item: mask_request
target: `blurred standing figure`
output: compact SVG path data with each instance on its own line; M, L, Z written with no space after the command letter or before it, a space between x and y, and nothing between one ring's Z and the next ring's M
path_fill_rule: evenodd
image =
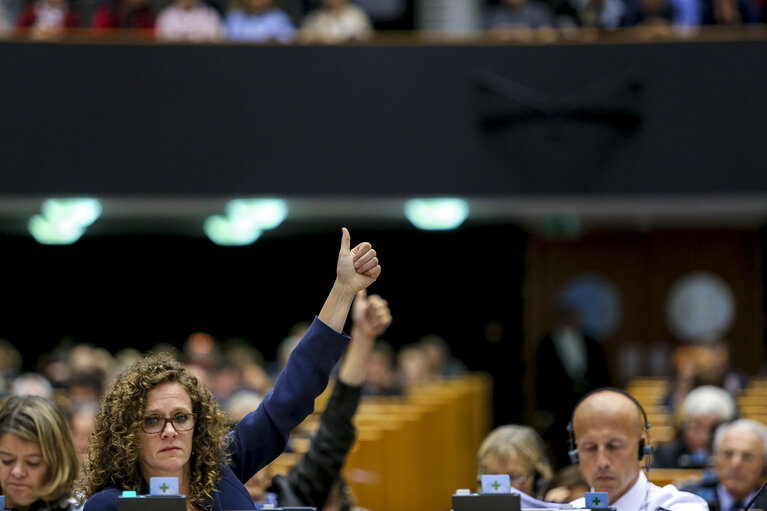
M356 40L364 40L369 38L373 31L372 25L366 13L360 8L346 0L323 0L322 6L308 14L301 25L299 35L300 41L314 43L341 43Z
M572 305L558 308L551 333L544 337L538 346L536 356L536 383L538 416L535 425L550 446L553 466L560 468L568 464L567 446L568 438L566 428L572 410L583 395L592 390L609 385L609 376L605 354L600 343L586 334L581 324L578 311Z
M69 511L77 507L71 491L78 472L78 462L67 422L59 408L49 400L34 395L9 398L0 410L0 483L5 500L5 508L20 511Z

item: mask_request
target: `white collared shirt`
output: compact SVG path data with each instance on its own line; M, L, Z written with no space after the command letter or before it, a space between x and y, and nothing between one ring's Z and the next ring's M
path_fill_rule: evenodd
M661 511L665 509L672 511L708 511L708 506L705 500L695 494L681 491L673 485L668 485L660 487L648 481L645 473L640 471L637 481L621 498L613 503L608 494L609 506L617 511ZM575 508L583 508L585 504L585 498L580 498L569 503Z

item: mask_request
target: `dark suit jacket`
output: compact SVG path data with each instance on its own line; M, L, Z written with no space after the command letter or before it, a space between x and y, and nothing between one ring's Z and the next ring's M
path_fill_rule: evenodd
M556 350L553 338L549 334L541 340L536 352L536 375L537 409L550 415L553 421L546 430L540 432L551 446L554 465L561 467L567 465L568 435L565 427L569 423L574 407L583 395L594 389L610 386L610 379L604 350L599 342L588 336L584 336L586 350L587 366L583 377L574 379L569 376Z
M717 486L719 482L714 474L704 475L703 481L699 483L689 484L680 489L690 492L700 496L708 503L710 511L731 511L729 510L722 510L717 493ZM756 509L767 510L767 490L759 496L750 509ZM748 503L743 503L744 506Z

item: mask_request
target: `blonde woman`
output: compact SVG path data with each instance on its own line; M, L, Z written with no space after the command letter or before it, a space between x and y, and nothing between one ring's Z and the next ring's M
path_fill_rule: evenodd
M482 475L499 474L509 474L511 486L531 496L538 498L543 498L551 480L553 472L545 453L543 441L537 433L530 427L519 425L505 425L492 430L483 441L478 452L479 469L477 478L479 484Z
M5 508L17 511L71 511L77 506L72 494L72 488L78 472L78 462L68 422L58 407L50 401L41 397L27 395L9 398L0 409L0 483L5 500Z

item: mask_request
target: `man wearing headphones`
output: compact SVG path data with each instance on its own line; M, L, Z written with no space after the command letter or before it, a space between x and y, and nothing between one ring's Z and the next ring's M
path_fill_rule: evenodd
M681 491L672 485L659 487L648 481L642 469L642 460L651 454L649 427L644 410L633 397L620 389L602 388L587 394L575 407L569 428L571 435L571 461L579 464L585 479L595 492L608 492L609 506L619 511L709 511L705 500L691 493ZM573 507L584 507L585 499L581 498L572 502Z

